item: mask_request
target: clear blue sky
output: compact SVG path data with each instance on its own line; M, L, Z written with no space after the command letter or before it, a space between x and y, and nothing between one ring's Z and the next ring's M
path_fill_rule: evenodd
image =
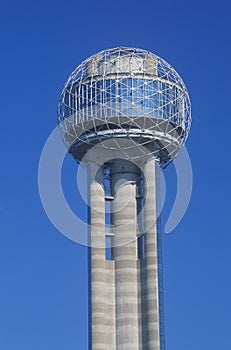
M231 348L230 325L231 290L230 269L231 265L230 192L231 167L229 163L231 119L230 104L230 64L231 60L230 37L230 3L226 1L157 1L153 0L135 1L59 1L41 0L37 2L13 0L2 4L0 17L1 53L0 75L1 79L1 117L0 246L0 348L6 350L63 350L86 349L87 337L87 327L86 312L87 308L86 249L72 242L57 232L47 218L40 201L37 183L37 171L40 154L47 137L56 125L56 109L58 98L65 80L70 73L83 59L100 50L121 45L140 47L152 51L171 63L182 76L189 90L193 106L193 126L187 145L193 167L194 181L193 194L187 213L174 233L163 236L166 337L167 350L214 350ZM84 215L84 210L80 204L75 186L76 164L70 157L66 158L63 177L65 193L74 207ZM165 170L168 189L168 195L162 221L167 217L175 195L175 169L171 166Z

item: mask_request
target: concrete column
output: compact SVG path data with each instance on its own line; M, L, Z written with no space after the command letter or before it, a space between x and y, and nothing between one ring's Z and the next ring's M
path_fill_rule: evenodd
M143 271L145 278L143 278L143 305L145 305L144 315L144 332L145 336L143 338L143 350L160 350L160 341L159 318L158 280L158 267L157 244L157 216L156 193L156 173L158 170L158 165L154 158L146 163L143 168L143 172L145 180L144 228L145 236L145 260L143 266Z
M89 166L90 188L90 207L91 235L90 265L91 271L91 292L90 298L91 322L89 331L91 340L89 346L89 350L106 350L110 349L115 350L115 343L114 312L114 269L113 262L105 260L105 207L104 184L104 174L102 166L96 173L97 166L92 163Z
M136 195L136 182L138 170L135 165L124 160L114 160L111 167L111 175L114 198L112 202L112 217L114 232L114 242L113 257L115 261L115 285L116 307L116 350L139 350L139 333L138 310L138 281L137 258L137 249L136 228L137 224Z

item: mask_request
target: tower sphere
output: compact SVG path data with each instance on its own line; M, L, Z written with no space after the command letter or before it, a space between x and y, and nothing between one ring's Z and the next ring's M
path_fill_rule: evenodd
M58 120L63 140L69 150L77 160L81 160L88 150L95 145L107 140L107 147L112 148L118 147L120 140L126 140L130 159L136 158L138 150L143 146L147 150L146 154L154 155L163 164L169 163L178 153L180 149L185 143L190 131L191 121L191 105L188 93L183 81L174 68L162 59L149 51L135 48L119 47L102 51L88 58L75 69L66 82L60 97L58 107Z

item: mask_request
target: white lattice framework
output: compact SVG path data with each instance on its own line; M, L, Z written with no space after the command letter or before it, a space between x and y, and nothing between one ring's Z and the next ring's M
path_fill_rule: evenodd
M151 154L158 158L165 165L174 158L184 144L189 134L191 123L191 105L187 90L182 80L176 71L165 61L151 52L139 49L119 47L102 51L90 57L77 67L67 80L59 100L58 113L58 118L63 140L75 158L80 160L90 147L105 140L112 140L107 144L112 148L118 147L118 138L128 139L127 147L130 151L129 159L137 158L137 150L142 145Z

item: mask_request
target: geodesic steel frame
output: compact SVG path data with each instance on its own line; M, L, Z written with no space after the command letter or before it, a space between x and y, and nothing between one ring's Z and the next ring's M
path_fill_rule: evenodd
M175 70L169 64L159 57L147 51L139 49L119 47L102 51L90 57L77 67L67 80L59 100L58 113L58 119L63 139L69 150L79 161L90 147L105 140L111 140L108 147L117 148L119 138L127 139L128 156L131 160L137 156L137 149L142 145L153 155L159 159L161 163L166 164L174 158L184 144L189 134L191 123L191 105L187 90L182 80Z

